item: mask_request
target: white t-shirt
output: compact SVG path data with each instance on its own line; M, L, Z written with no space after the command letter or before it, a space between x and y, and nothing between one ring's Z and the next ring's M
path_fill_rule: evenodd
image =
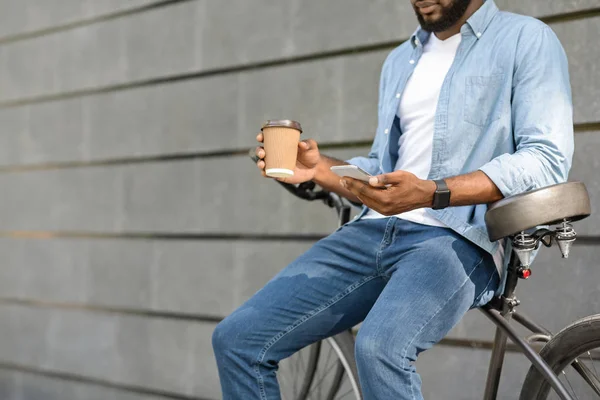
M423 53L410 78L407 83L399 105L398 115L402 134L399 139L399 156L394 170L403 170L411 172L421 179L427 179L431 168L435 116L442 86L448 72L453 62L462 37L460 33L442 41L432 34L424 47ZM396 215L396 217L417 223L431 226L448 227L443 223L427 213L423 208ZM494 261L498 269L502 270L504 250L504 242L501 240L499 250L493 255ZM370 209L363 218L372 219L386 217Z
M434 124L440 92L445 78L453 62L462 37L460 33L442 41L432 34L424 47L423 53L411 76L408 81L401 99L398 112L402 134L399 139L399 150L398 159L394 170L404 170L414 174L421 179L427 179L431 168ZM445 227L447 226L427 213L425 209L419 209L397 215L396 217L417 223L434 226ZM385 217L371 209L363 218L380 218Z

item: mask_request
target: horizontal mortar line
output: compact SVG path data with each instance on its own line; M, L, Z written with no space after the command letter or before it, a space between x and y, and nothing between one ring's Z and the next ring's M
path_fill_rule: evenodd
M154 78L140 80L94 88L79 89L62 93L36 96L14 100L0 101L0 109L68 99L107 93L116 92L157 85L231 74L253 71L299 63L308 62L351 55L392 49L402 43L405 39L400 41L393 41L376 44L353 47L289 57L275 60L263 61L234 66L196 71Z
M74 161L39 163L34 164L12 165L0 166L0 173L12 173L76 168L99 167L125 165L168 162L187 161L193 160L242 156L248 156L251 147L244 148L188 152L164 154L137 156L121 157L91 160L85 161ZM318 146L323 150L331 150L369 146L372 144L372 140L366 140L362 141L353 141L334 143L323 143Z
M27 307L75 311L85 311L95 313L126 315L193 322L196 323L212 323L217 324L223 320L226 316L215 316L187 313L163 311L159 312L150 310L141 310L122 307L111 307L96 305L61 302L54 302L41 300L10 298L0 297L0 304L9 305L15 305ZM437 344L444 346L477 349L491 350L494 342L477 339L445 338ZM509 344L508 351L521 352L517 347ZM353 328L355 334L358 328Z
M0 238L23 239L43 240L52 239L113 239L136 240L173 241L234 241L265 242L269 241L282 242L315 242L325 237L327 235L312 233L301 234L295 233L268 234L252 233L220 233L216 232L196 233L143 232L116 232L112 233L106 232L62 231L0 231Z
M19 231L0 231L0 238L35 240L64 239L112 239L135 240L176 241L233 241L266 242L270 241L277 242L315 242L327 236L327 234L311 233L280 233L276 234L260 233L225 233L213 232L191 233L149 232L100 232L78 231L36 231L23 230ZM575 246L600 245L600 235L578 235L574 244Z
M180 3L190 2L196 0L163 0L125 10L112 12L94 17L83 19L33 31L9 35L0 38L0 45L11 43L24 40L31 39L51 34L74 29L98 23L112 20L145 12Z
M0 173L13 173L77 168L98 167L139 164L168 162L187 161L202 159L220 158L229 157L244 156L248 155L250 150L247 146L246 148L236 148L215 150L162 154L152 154L148 155L120 157L90 160L37 163L18 165L12 165L0 166ZM340 142L319 143L319 148L326 151L344 149L358 148L372 146L373 139L364 140L359 140ZM575 133L583 133L595 131L600 132L600 122L587 122L573 125Z
M595 17L600 16L600 7L596 7L594 8L586 9L565 13L554 15L545 16L538 18L547 24L560 23L569 22L577 20L591 18Z
M113 389L125 392L133 393L174 400L213 400L211 399L196 397L155 389L146 388L134 385L124 384L98 378L89 377L76 374L51 370L34 366L29 366L11 362L7 362L0 360L0 369L11 371L15 371L23 373L66 381L86 384L94 386Z
M43 95L5 101L0 101L0 109L54 101L105 93L122 91L143 87L222 75L232 74L276 67L299 63L308 62L350 55L362 54L379 51L394 49L409 38L397 40L392 40L373 44L361 45L294 56L273 60L261 61L245 64L170 75L93 88L79 89L56 94ZM593 9L542 17L540 19L545 22L557 22L578 20L597 16L600 12L600 8ZM170 0L174 1L192 1L190 0Z
M48 301L35 299L27 299L7 297L0 297L0 304L9 305L15 305L34 308L59 309L61 310L82 311L97 313L123 315L142 317L193 322L212 323L218 323L224 320L222 316L169 311L162 311L146 309L140 309L124 307L104 306L103 305Z

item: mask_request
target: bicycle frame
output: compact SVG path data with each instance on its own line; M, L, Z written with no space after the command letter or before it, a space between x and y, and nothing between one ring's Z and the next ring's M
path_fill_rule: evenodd
M509 323L512 318L518 323L533 333L543 335L548 338L552 336L550 332L527 317L515 311L514 307L519 304L514 295L518 280L517 270L520 266L520 262L513 251L510 259L505 290L503 295L493 301L488 305L480 309L497 327L488 372L484 396L483 400L496 400L508 338L525 354L539 372L543 375L562 400L572 400L571 396L562 383L543 359L526 340L522 339L516 331ZM577 370L586 380L585 371Z

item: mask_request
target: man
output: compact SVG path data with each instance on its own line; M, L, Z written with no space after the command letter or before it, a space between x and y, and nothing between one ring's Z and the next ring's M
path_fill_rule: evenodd
M321 155L314 140L299 143L297 168L290 184L313 180L324 188L366 205L359 218L321 241L296 260L215 329L213 342L225 399L278 399L280 395L276 378L277 362L311 343L347 329L364 320L357 337L356 352L360 381L365 399L421 399L421 381L413 364L419 354L441 340L469 309L487 303L502 287L503 255L501 243L489 242L483 218L488 204L507 196L566 181L573 152L572 107L566 56L555 34L545 25L536 19L498 11L493 0L411 0L421 26L412 37L390 54L384 64L381 77L377 132L370 155L347 161L375 175L368 184L348 178L340 179L328 169L344 162ZM264 159L264 149L259 147L256 154ZM263 160L257 166L264 172Z

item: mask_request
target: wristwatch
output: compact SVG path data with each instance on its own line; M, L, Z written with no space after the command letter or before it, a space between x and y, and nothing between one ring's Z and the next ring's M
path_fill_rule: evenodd
M433 204L432 209L437 210L447 208L450 204L450 199L451 193L444 179L434 180L437 188L434 194L433 200Z

